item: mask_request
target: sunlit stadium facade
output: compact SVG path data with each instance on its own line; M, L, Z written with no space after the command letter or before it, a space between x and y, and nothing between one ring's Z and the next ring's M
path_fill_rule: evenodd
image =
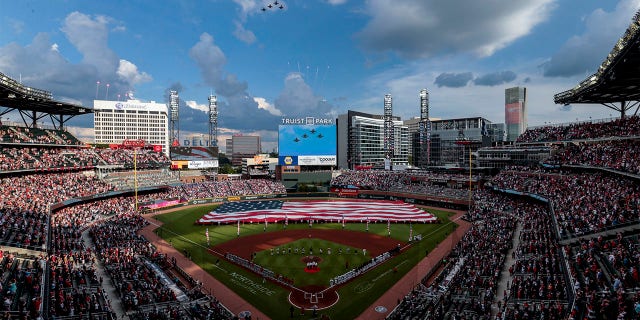
M119 144L126 140L143 140L148 144L162 146L162 150L165 154L169 155L169 131L168 110L166 104L151 102L142 102L137 100L117 101L94 100L94 119L95 141L98 144Z

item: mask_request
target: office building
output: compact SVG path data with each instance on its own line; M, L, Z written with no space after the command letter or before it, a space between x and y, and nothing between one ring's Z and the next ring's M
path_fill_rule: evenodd
M345 114L339 115L337 121L337 128L338 136L337 147L338 167L354 169L369 167L382 167L387 154L387 150L385 150L384 138L385 120L382 115L374 115L350 110ZM400 168L408 166L409 148L409 131L407 126L403 124L399 117L392 116L394 147L390 157L391 166L394 168Z
M447 119L431 121L431 142L430 165L435 166L442 166L463 167L468 166L468 152L464 148L471 148L472 153L482 146L487 147L504 141L504 124L493 124L487 119L480 117L471 117L469 118Z
M146 144L162 146L162 151L169 156L169 146L168 109L166 104L152 102L142 102L138 100L116 101L98 100L94 100L94 119L95 143L100 144L120 144L125 140L144 140Z
M252 158L256 155L261 154L261 142L259 136L243 135L233 135L232 137L226 140L226 153L227 157L231 160L233 166L242 166L242 158Z

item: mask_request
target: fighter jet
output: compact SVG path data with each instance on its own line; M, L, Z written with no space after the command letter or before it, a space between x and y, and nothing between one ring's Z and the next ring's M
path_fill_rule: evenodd
M317 138L318 137L319 138L323 138L323 135L322 134L318 134Z
M296 142L296 143L300 141L301 140L296 137L293 141Z
M313 134L317 133L316 132L315 128L314 130L313 128L310 132Z
M306 139L307 137L308 139L308 135L307 134L303 134L303 136L302 137Z

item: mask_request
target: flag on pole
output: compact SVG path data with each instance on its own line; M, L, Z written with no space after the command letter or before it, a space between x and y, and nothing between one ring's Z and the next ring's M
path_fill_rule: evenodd
M409 241L412 241L412 225L410 222L409 237Z
M388 220L387 227L388 234L390 237L390 220Z

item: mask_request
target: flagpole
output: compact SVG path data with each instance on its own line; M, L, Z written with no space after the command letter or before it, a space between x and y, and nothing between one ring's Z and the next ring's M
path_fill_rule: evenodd
M412 225L410 221L409 237L409 242L413 241L412 240Z
M137 213L138 210L138 189L137 170L137 148L134 148L134 204L134 208Z
M390 221L388 218L387 228L388 232L388 236L390 237L390 232L391 234L390 229Z
M472 190L472 162L471 151L471 147L469 144L469 186L468 205L468 212L471 212L471 208Z

